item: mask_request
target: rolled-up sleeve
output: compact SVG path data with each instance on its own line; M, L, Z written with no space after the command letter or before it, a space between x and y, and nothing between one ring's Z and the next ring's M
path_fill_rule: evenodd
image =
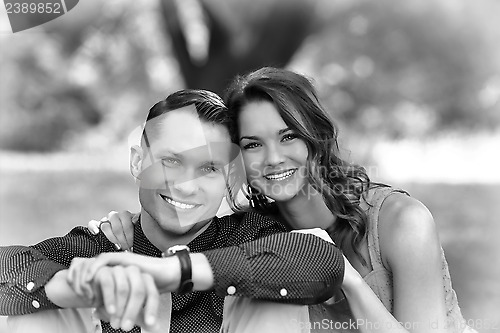
M59 308L49 300L45 292L45 285L58 271L68 268L73 258L78 257L92 257L105 250L113 250L112 244L102 236L91 235L85 228L77 227L63 237L51 238L32 246L10 246L0 247L0 315L21 315L36 312L42 310L55 309Z
M344 273L344 261L341 251L333 244L313 235L292 233L279 233L235 246L203 252L211 264L214 276L214 286L216 293L220 296L232 295L285 303L308 304L315 304L323 302L332 296L336 288L341 286Z
M39 309L52 309L57 308L53 303L48 300L43 287L52 277L56 273L66 267L49 259L37 250L29 247L20 246L0 247L0 315L15 315L35 312Z

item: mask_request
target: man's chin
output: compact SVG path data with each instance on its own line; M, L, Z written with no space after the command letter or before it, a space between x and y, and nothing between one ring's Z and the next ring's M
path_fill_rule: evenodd
M172 224L166 225L162 225L160 224L161 229L165 232L173 235L177 235L180 236L185 234L189 232L194 226L195 225L185 226L173 226Z
M204 219L200 222L199 220L193 221L178 221L178 225L173 226L170 222L168 225L162 225L162 229L166 232L177 235L184 235L192 231L198 230L199 229L205 225L210 220L208 219Z

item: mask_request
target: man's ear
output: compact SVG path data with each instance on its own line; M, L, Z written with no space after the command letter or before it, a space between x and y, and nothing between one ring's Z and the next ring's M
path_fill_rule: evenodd
M140 179L140 174L142 170L143 156L144 152L142 148L137 145L135 145L130 148L130 171L134 178L139 179Z

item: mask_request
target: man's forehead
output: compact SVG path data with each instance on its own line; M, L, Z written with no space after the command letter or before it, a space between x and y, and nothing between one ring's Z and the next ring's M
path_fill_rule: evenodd
M229 134L227 128L222 125L208 122L200 118L194 105L190 105L185 107L173 110L152 119L146 122L144 131L151 144L152 139L156 138L158 142L156 144L163 145L163 141L176 142L176 146L183 146L182 150L188 150L192 148L203 146L215 142L222 142L229 141Z
M226 164L237 156L240 151L238 146L230 142L212 142L207 142L207 144L195 147L191 147L188 149L183 149L178 146L169 146L159 147L153 153L158 157L167 156L171 156L186 160L191 160L199 162L197 163L208 162L213 162L217 164Z

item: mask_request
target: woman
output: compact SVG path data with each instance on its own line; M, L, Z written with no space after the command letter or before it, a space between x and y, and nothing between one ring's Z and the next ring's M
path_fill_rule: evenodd
M320 103L313 85L303 76L284 69L263 68L235 80L227 89L226 102L236 127L232 140L240 145L247 173L249 202L253 208L281 219L292 229L323 228L342 250L347 261L342 289L345 298L310 308L310 329L315 330L402 332L474 332L465 322L461 314L432 216L424 205L403 191L371 182L363 168L345 162L339 156L336 127ZM236 315L226 318L226 327L235 321ZM330 322L321 320L329 317L335 318Z

